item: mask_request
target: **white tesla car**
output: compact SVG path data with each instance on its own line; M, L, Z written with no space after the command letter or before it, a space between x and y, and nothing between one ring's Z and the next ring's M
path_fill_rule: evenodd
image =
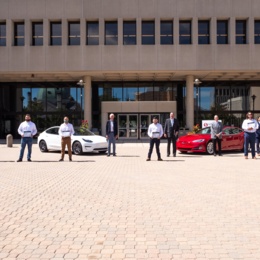
M105 137L97 135L86 129L83 130L78 128L74 128L75 132L71 139L72 149L73 153L77 155L81 154L85 152L93 152L106 153L107 149L107 142ZM39 146L41 152L47 152L50 150L56 150L61 151L61 138L58 133L59 129L59 126L55 126L50 128L49 128L43 132L38 136L37 142Z

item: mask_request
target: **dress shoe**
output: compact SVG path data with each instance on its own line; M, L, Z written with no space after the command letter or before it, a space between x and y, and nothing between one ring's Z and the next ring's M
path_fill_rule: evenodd
M32 162L31 159L26 160L29 162Z
M163 159L159 158L158 157L158 161L163 161Z
M150 161L152 159L148 158L147 157L146 161Z
M255 157L251 158L254 159L258 159Z
M176 154L174 154L173 157L176 157Z
M61 161L65 161L62 159L58 160Z
M113 154L113 156L116 156L116 154Z
M69 158L69 161L72 161L72 158Z
M245 159L248 159L248 156L245 156Z
M171 156L169 155L171 154L167 154L167 157Z
M18 159L17 162L22 162L22 160L20 159Z
M108 157L110 157L109 153L107 156Z
M216 156L216 154L213 155Z
M222 154L219 154L219 156L222 156Z

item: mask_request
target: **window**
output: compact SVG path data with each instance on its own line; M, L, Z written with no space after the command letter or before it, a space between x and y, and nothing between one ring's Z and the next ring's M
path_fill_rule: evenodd
M0 24L0 46L6 46L6 23L2 22Z
M169 44L172 45L173 43L173 21L161 21L160 28L161 35L160 36L160 44L165 45L165 44Z
M136 45L136 21L124 21L123 24L123 44L126 45Z
M180 21L179 24L179 43L182 44L190 44L192 43L191 38L191 21Z
M68 25L68 37L69 37L68 41L68 45L80 45L80 22L69 22Z
M32 45L35 46L39 46L43 45L43 23L41 22L33 22L32 25Z
M217 44L228 44L228 21L226 20L221 20L217 21Z
M255 23L255 27L254 31L255 37L255 44L260 44L260 20L256 20Z
M237 20L236 23L236 44L246 44L246 21L244 20Z
M15 22L14 25L14 45L17 46L24 46L25 31L24 30L24 22Z
M50 25L50 45L54 46L57 45L62 45L62 30L61 26L62 28L61 22L51 22Z
M211 22L203 20L205 21L198 21L198 44L210 44L210 23Z
M118 43L118 30L117 21L111 21L109 22L105 22L105 45L117 45Z
M155 43L155 22L153 21L143 21L142 24L142 44L145 45L154 45Z
M87 40L86 44L89 45L99 45L99 22L87 22Z

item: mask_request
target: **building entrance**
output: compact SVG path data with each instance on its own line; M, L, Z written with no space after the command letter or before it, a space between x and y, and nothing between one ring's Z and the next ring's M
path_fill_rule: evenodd
M149 137L147 134L148 129L149 125L152 121L152 117L156 116L158 117L160 122L160 115L158 114L118 114L117 117L118 126L119 138L126 139L148 139Z

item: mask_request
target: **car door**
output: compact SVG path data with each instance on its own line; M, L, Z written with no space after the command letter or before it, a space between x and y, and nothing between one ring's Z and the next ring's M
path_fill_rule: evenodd
M233 133L233 137L234 141L233 140L234 148L235 149L241 149L241 146L243 147L243 144L241 145L242 141L242 137L241 133L242 131L238 128L234 127L236 128L232 128Z
M61 139L58 133L59 129L59 127L53 127L46 131L46 136L45 138L49 149L60 150L61 148Z
M227 150L231 149L231 148L233 145L233 136L231 130L231 129L232 128L228 127L224 129L223 128L222 135L222 150Z

